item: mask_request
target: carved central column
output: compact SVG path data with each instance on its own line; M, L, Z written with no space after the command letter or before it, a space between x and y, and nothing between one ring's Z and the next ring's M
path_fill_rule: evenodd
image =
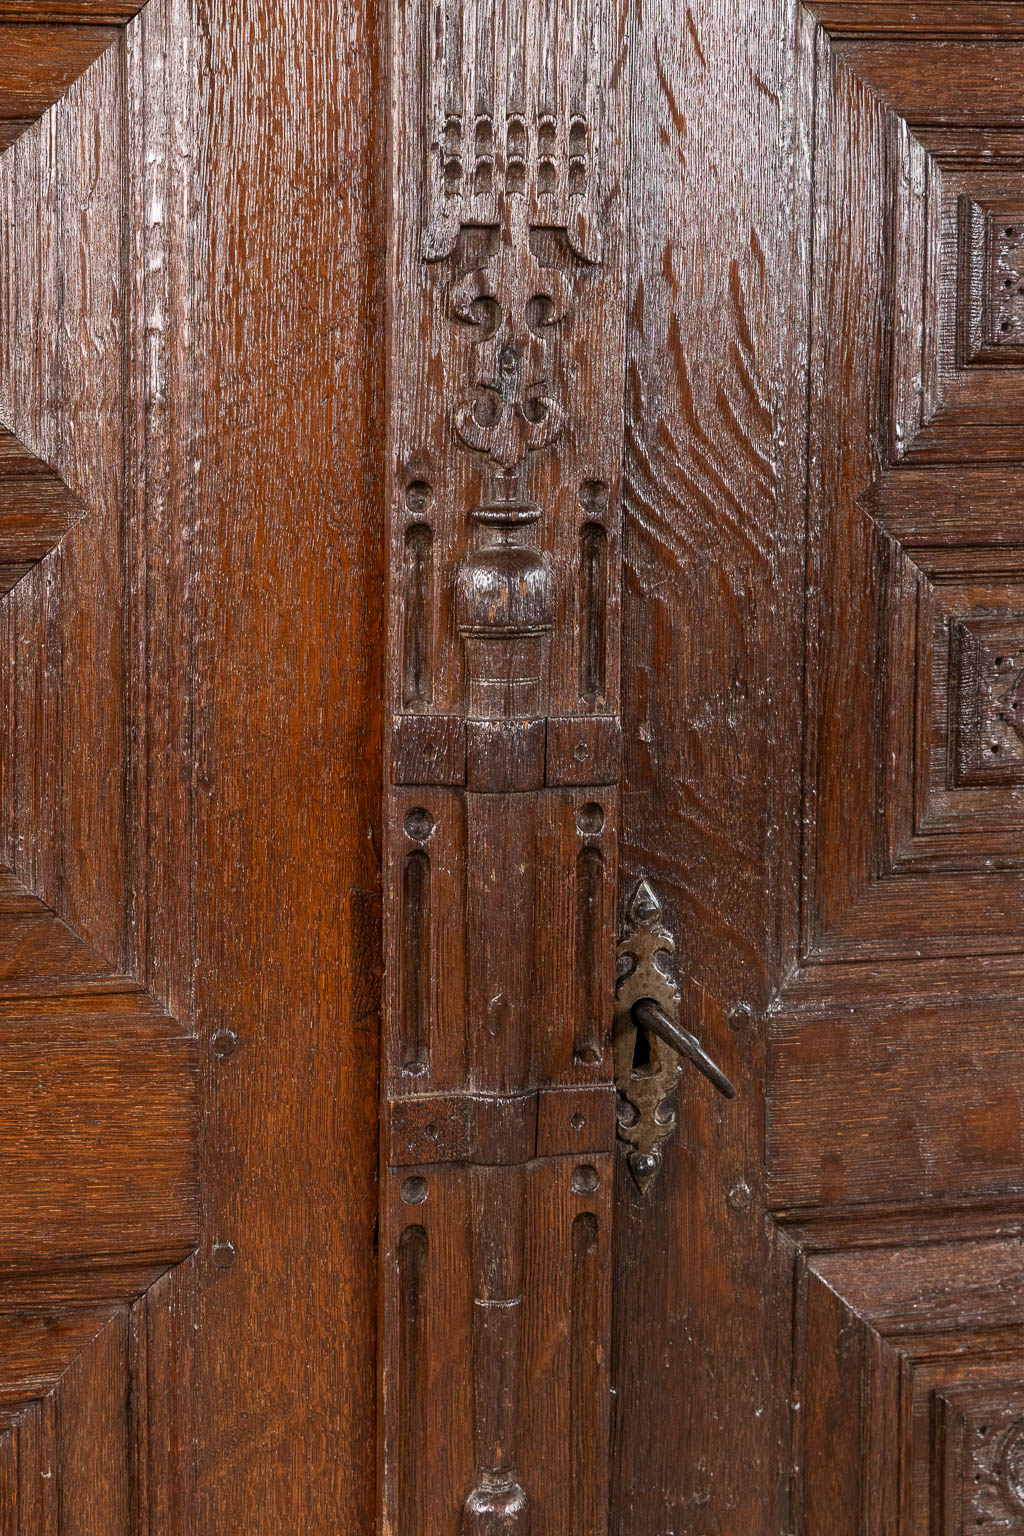
M609 1249L615 1102L610 1044L613 1014L619 678L619 485L622 448L622 239L617 222L620 112L609 59L616 21L605 6L504 1L458 6L394 2L389 459L392 518L389 661L392 731L387 800L382 1247L383 1530L398 1536L597 1536L607 1528Z

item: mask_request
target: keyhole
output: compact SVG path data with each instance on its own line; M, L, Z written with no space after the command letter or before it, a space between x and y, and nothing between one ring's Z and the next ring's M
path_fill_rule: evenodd
M653 1066L651 1054L650 1038L646 1030L638 1027L635 1038L632 1068L635 1075L650 1075Z

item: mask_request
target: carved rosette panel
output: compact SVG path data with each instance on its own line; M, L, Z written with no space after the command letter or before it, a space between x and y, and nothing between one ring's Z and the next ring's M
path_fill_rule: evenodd
M431 0L395 0L390 235L389 438L391 541L388 682L392 724L386 795L386 1013L384 1029L383 1500L385 1528L403 1535L557 1530L593 1534L606 1527L610 1212L615 1109L611 1056L619 758L619 490L623 425L623 243L619 197L622 120L610 49L617 30L613 5L512 0L451 6Z
M951 627L951 678L950 763L954 784L1024 783L1024 615L1003 613L995 617L981 615L955 620Z
M120 502L113 517L103 476L110 441L125 444L118 391L100 392L93 372L131 376L129 297L123 292L123 254L142 192L120 137L138 123L124 103L125 56L132 49L138 62L141 22L126 32L141 6L128 0L102 7L108 24L95 25L96 7L62 4L46 26L5 21L0 53L0 266L3 269L4 345L0 372L0 691L3 712L0 824L0 1155L4 1159L4 1218L0 1232L0 1527L33 1534L88 1526L117 1536L145 1527L161 1478L150 1459L150 1417L167 1408L160 1350L168 1272L194 1251L198 1235L197 1043L135 975L123 951L74 914L90 911L90 881L99 887L111 856L101 812L66 846L54 763L61 749L55 704L75 756L98 749L79 699L97 682L117 712L112 679L120 677L123 611L113 616L114 648L104 657L84 639L105 627L90 606L95 593L66 579L83 548L111 541L107 559L121 559ZM69 680L68 695L55 698L55 678Z
M956 1536L978 1530L1009 1536L1024 1534L1024 1410L1018 1381L1010 1378L989 1388L947 1388L938 1396L935 1435L936 1463L942 1474L940 1536Z

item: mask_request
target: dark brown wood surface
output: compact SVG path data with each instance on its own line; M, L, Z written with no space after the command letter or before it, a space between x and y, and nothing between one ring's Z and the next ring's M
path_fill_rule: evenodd
M375 6L360 0L12 0L0 10L0 982L0 1527L31 1536L205 1536L206 1532L515 1536L948 1536L1023 1526L1021 959L1024 774L1024 434L1024 8L1015 3L745 0ZM615 1139L611 1040L615 929L639 880L649 881L675 946L680 1018L737 1089L731 1101L685 1064L660 1170L642 1191Z
M382 353L374 346L382 312L378 58L373 16L362 6L153 0L148 4L5 4L0 20L0 411L0 563L9 593L0 606L0 830L7 869L0 897L0 1134L5 1166L0 1298L3 1530L196 1536L201 1532L368 1532L374 1524L376 1101L380 920L378 856L383 536L379 507Z
M739 1088L726 1104L696 1075L685 1077L663 1176L643 1198L620 1171L615 1247L613 1530L619 1533L952 1532L1022 1528L1018 1230L1022 1164L1020 733L1021 624L1019 266L1024 13L1016 5L765 4L647 9L631 35L636 270L631 284L625 499L623 892L641 875L653 881L682 953L688 1021Z
M387 509L391 521L385 858L386 983L382 1059L381 1429L382 1529L397 1536L523 1536L539 1531L598 1536L608 1521L611 1204L616 1113L609 1032L614 976L617 809L619 770L620 500L623 406L623 76L614 76L623 6L508 0L480 8L398 0L391 12Z

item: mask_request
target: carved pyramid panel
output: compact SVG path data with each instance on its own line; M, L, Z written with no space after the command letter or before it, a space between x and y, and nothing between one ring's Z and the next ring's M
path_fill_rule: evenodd
M1024 40L1008 12L1000 12L1006 37L996 37L992 14L953 25L942 6L909 15L883 4L835 4L804 20L813 169L809 265L808 576L802 960L773 1005L768 1149L770 1198L780 1207L823 1207L927 1196L964 1199L1020 1187L1024 1137L1018 1020L1024 933L1024 791L1017 691L1024 592L1024 377L1016 351L1018 212L1024 200Z

